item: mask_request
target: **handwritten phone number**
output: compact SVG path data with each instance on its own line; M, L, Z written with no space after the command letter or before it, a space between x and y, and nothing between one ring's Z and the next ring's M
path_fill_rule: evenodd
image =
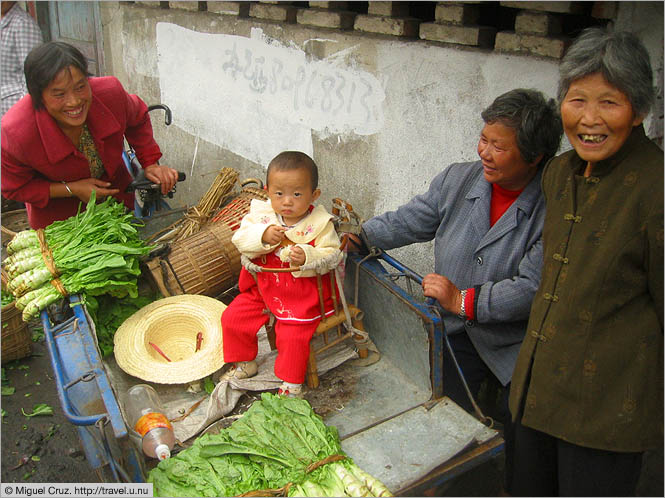
M314 69L308 68L304 65L299 65L294 74L285 69L285 63L278 58L271 58L268 62L264 56L255 57L252 49L245 49L242 62L235 43L232 49L225 50L225 54L228 58L222 65L223 72L236 80L242 76L248 83L248 88L261 95L267 91L272 95L282 92L293 92L293 108L297 111L304 107L312 110L317 105L322 112L336 114L343 110L348 114L359 104L365 112L365 122L369 122L372 116L370 98L374 92L373 86L362 76L356 78L347 85L347 78L339 71L326 71L322 68Z

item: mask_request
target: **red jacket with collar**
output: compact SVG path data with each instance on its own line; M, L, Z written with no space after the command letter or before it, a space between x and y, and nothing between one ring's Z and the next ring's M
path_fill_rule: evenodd
M26 203L29 222L32 228L42 228L57 220L65 219L76 214L80 201L76 198L50 198L49 191L50 183L64 181L71 182L90 177L90 169L87 159L62 132L55 121L45 109L35 110L30 95L26 95L1 118L1 190L4 197ZM134 195L123 192L132 179L122 162L123 136L133 146L142 165L153 165L161 156L161 152L154 138L146 104L139 97L127 93L115 77L89 78L92 94L92 100L86 122L103 163L105 172L100 179L111 182L111 187L120 189L117 199L133 209Z

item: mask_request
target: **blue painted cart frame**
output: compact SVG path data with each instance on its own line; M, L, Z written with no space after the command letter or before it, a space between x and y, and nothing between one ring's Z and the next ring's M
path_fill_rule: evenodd
M41 319L59 398L65 417L77 428L87 460L104 481L127 482L144 482L143 459L131 442L114 392L102 363L94 332L90 326L91 322L79 295L68 296L73 315L60 323L54 324L46 311L42 311Z

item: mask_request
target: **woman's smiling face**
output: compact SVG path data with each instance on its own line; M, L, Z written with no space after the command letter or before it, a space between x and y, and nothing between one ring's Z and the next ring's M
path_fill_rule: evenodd
M526 163L522 156L518 146L515 130L499 122L486 123L481 133L477 150L478 154L482 161L484 177L491 184L496 184L508 190L522 190L537 173L537 164L541 158L531 164Z
M64 131L72 130L81 128L86 121L92 98L91 89L87 77L77 67L69 66L61 71L42 92L42 101L47 111L54 119L60 128Z
M581 158L591 164L610 158L620 149L631 133L633 128L642 122L643 117L635 116L632 106L626 95L615 87L609 84L600 73L595 73L572 82L561 105L561 113L564 131L569 141Z

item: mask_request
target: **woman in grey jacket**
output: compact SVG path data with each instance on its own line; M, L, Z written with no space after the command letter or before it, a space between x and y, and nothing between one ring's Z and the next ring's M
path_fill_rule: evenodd
M539 283L542 261L541 238L545 208L540 188L540 177L543 165L557 152L562 134L562 126L555 103L534 90L516 89L499 96L481 115L485 124L481 132L478 147L479 161L449 165L433 179L427 192L417 196L396 210L374 217L363 224L362 241L368 247L375 246L385 250L435 239L435 272L425 276L422 283L425 296L435 298L443 309L442 318L458 362L472 393L476 395L484 378L492 374L504 386L508 385L525 330L532 299ZM444 392L469 412L473 408L450 358L444 358ZM507 393L501 404L500 419L507 420Z

